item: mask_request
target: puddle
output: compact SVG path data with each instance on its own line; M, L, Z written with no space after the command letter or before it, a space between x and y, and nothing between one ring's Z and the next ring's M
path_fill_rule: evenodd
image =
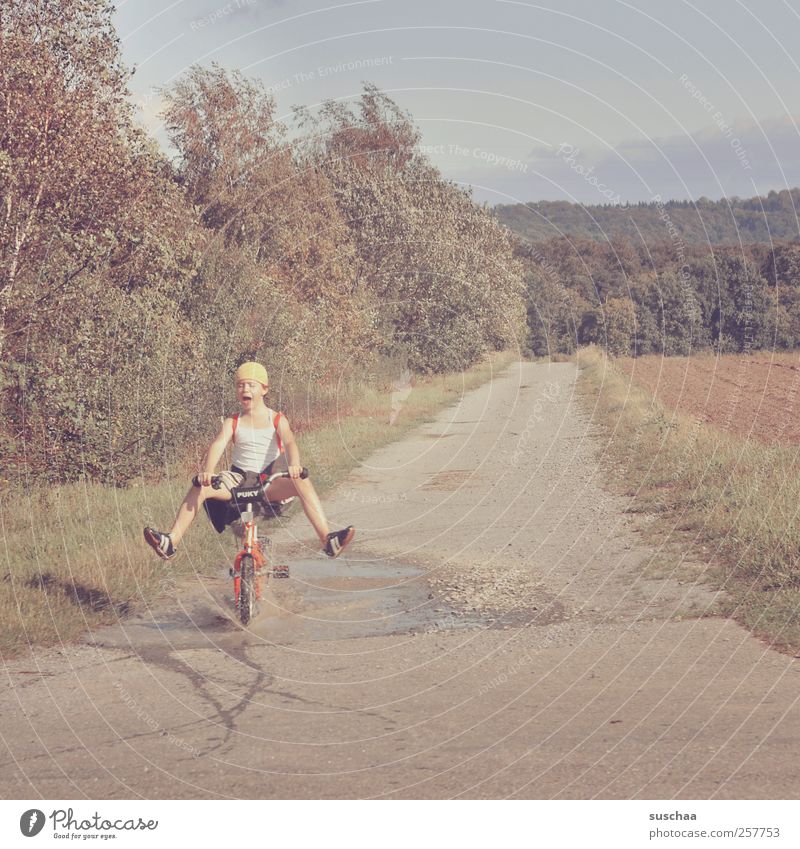
M425 570L411 563L383 558L364 558L362 551L360 559L294 559L290 565L290 578L276 581L262 615L249 627L253 633L271 641L279 643L312 640L331 640L365 636L471 627L484 624L483 617L477 614L464 615L443 604L429 585Z
M265 592L258 613L245 633L236 620L232 602L232 583L225 568L215 577L198 577L201 589L196 584L174 598L174 604L162 599L148 610L141 610L116 625L102 628L86 635L83 641L98 645L140 650L166 644L172 649L199 648L217 645L232 638L240 642L243 636L278 644L354 638L363 636L416 633L474 627L497 627L498 619L475 611L463 612L446 603L428 582L426 569L410 562L371 556L360 550L358 558L289 558L290 576L282 579L270 578L271 588Z

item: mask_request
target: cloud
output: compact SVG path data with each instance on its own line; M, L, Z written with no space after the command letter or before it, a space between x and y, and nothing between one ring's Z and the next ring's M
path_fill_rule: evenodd
M757 122L726 122L719 117L712 126L692 135L626 141L612 150L586 149L573 153L571 161L556 151L533 151L529 163L543 178L563 187L584 202L603 202L586 173L591 169L590 176L610 187L625 201L650 200L656 193L663 198L695 199L704 195L713 198L736 195L746 197L769 190L800 185L800 120L786 116Z
M535 148L527 159L529 178L512 181L504 178L496 188L504 191L516 186L515 194L523 194L526 200L551 199L573 199L587 204L608 202L609 193L629 202L648 201L656 194L665 199L696 199L702 196L714 198L735 196L746 197L776 189L800 185L800 118L785 116L754 122L736 121L728 124L720 118L696 134L624 141L612 150L593 148L582 149L566 142L551 149ZM603 197L599 185L609 190Z

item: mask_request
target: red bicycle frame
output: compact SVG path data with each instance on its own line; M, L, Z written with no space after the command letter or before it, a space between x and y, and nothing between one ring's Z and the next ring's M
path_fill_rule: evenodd
M261 545L257 537L257 529L252 510L249 510L250 519L243 521L243 547L236 556L233 568L234 592L235 602L238 607L241 583L241 559L246 555L251 555L254 561L255 575L256 600L261 600L262 578L262 570L267 562Z

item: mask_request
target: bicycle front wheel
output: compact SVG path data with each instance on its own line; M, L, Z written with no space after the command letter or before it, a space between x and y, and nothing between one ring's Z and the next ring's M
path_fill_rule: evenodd
M240 566L240 577L239 610L240 620L243 625L248 625L254 615L256 599L256 583L254 559L251 555L247 554L241 557Z

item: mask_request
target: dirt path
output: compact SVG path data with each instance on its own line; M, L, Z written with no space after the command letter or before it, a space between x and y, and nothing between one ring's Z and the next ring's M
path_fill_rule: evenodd
M182 590L182 611L154 609L122 624L90 634L85 644L37 653L8 665L0 694L4 752L0 756L0 795L4 798L339 797L792 798L796 793L800 680L797 661L769 650L729 620L696 617L714 601L691 564L661 564L658 574L624 514L625 502L602 493L595 462L596 438L574 399L576 371L574 365L517 364L407 438L371 456L326 502L332 518L357 524L360 533L349 557L330 564L305 547L309 533L302 516L274 537L278 551L291 553L292 578L275 584L277 605L247 634L219 615L227 579L198 581Z

